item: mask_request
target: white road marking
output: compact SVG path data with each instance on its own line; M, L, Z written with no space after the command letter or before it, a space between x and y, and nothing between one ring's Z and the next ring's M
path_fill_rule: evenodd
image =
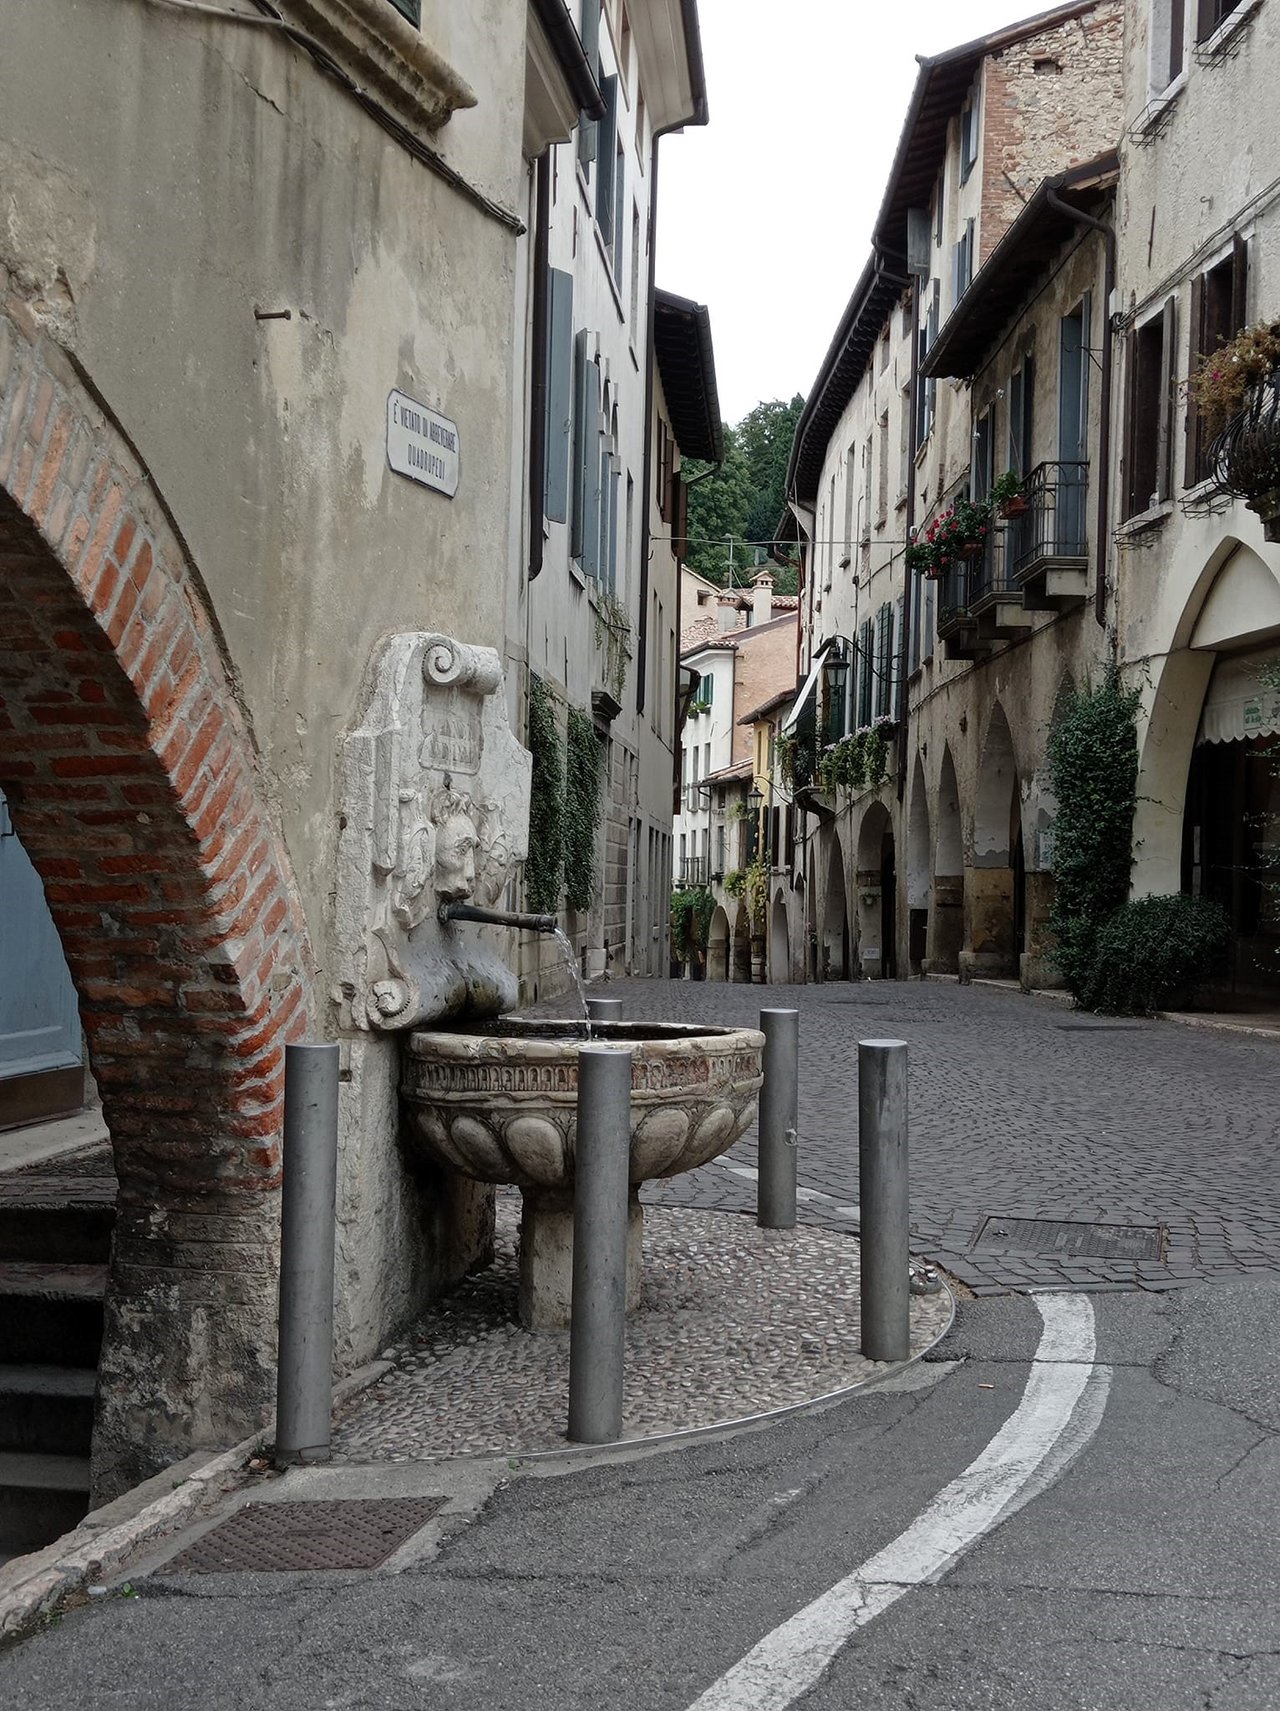
M771 1633L693 1702L688 1711L783 1711L813 1687L848 1640L913 1587L939 1579L963 1552L989 1531L1016 1505L1067 1431L1094 1369L1096 1346L1094 1313L1086 1296L1043 1293L1032 1297L1045 1323L1021 1403L978 1457L892 1542Z
M758 1180L758 1168L730 1163L720 1160L725 1169L753 1183ZM834 1197L825 1192L797 1186L796 1195L798 1201L832 1201ZM859 1210L855 1207L837 1207L835 1211L856 1216Z

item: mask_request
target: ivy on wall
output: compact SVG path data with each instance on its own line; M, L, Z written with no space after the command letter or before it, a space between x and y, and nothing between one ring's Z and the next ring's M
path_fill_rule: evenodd
M567 720L567 750L564 798L561 806L563 819L563 863L566 902L576 911L589 911L596 897L596 845L600 822L603 774L602 749L592 718L581 710L570 707Z
M526 902L533 911L548 913L557 912L565 864L564 845L565 774L564 759L554 700L544 681L531 673L529 681L528 742L533 761L531 786L529 851L524 870Z
M1138 766L1137 725L1140 691L1125 689L1113 671L1098 685L1072 690L1048 737L1049 782L1057 802L1054 863L1055 891L1050 926L1056 938L1055 959L1074 997L1085 1004L1091 984L1099 929L1127 899L1132 865L1132 838Z
M714 894L704 886L674 890L671 901L671 941L673 958L681 962L688 962L702 956L707 946L710 924L715 908Z

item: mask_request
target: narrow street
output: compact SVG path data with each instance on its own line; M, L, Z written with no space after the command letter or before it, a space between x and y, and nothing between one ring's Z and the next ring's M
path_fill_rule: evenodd
M294 1494L447 1497L452 1519L422 1531L379 1572L193 1575L165 1567L174 1545L153 1551L112 1594L66 1614L0 1658L0 1699L38 1711L75 1699L87 1707L332 1707L408 1711L546 1711L627 1704L643 1711L917 1708L1037 1707L1035 1711L1269 1711L1280 1699L1280 1578L1270 1537L1280 1493L1280 1253L1276 1241L1275 1042L1156 1023L1113 1029L1050 1002L946 985L769 989L614 982L632 1014L748 1020L762 1004L801 1009L804 1217L849 1226L856 1183L855 1040L900 1034L912 1045L912 1199L919 1244L953 1273L972 1277L951 1332L922 1364L833 1406L682 1448L606 1453L589 1462L465 1462L312 1470L295 1476ZM1168 1257L1155 1263L1056 1259L1010 1249L973 1258L967 1246L985 1218L1023 1216L1168 1228ZM702 1171L690 1192L729 1211L750 1203L751 1136L728 1162ZM797 1660L784 1625L810 1606L832 1627ZM1087 1334L1087 1353L1049 1346L1050 1304ZM1052 1386L1072 1384L1060 1426L1043 1431ZM965 1517L986 1486L999 1512L968 1533ZM854 1616L845 1622L849 1593L813 1604L852 1575Z

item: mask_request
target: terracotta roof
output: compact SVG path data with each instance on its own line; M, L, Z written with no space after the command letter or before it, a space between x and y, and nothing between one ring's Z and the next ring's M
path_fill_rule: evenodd
M660 289L654 293L653 324L654 350L672 429L681 454L717 464L723 461L724 448L709 316L707 307Z
M718 782L727 782L751 777L753 773L753 763L750 758L705 775L701 782L705 783Z
M788 686L736 721L740 725L749 725L794 700L796 693L795 684L789 684Z

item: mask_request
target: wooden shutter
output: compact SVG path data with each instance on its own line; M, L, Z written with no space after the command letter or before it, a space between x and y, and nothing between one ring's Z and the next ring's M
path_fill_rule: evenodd
M574 341L574 366L572 507L570 551L573 557L583 559L588 513L588 493L592 408L591 387L595 377L595 370L588 353L588 334L585 329L578 332Z
M1168 83L1172 83L1181 73L1184 67L1185 45L1185 0L1171 0L1169 11Z
M1124 409L1122 439L1124 467L1125 518L1133 516L1142 508L1136 501L1135 493L1136 471L1136 451L1134 439L1138 377L1136 329L1131 329L1126 337L1125 348L1126 377L1124 391Z
M564 523L568 517L570 448L572 443L574 350L572 321L573 315L573 279L571 274L552 267L548 272L547 362L546 377L546 458L544 492L544 515L548 520Z
M1219 0L1198 0L1197 41L1202 41L1212 34L1218 25L1220 12Z
M594 75L599 75L599 32L601 8L599 0L584 0L581 29L581 39L586 57ZM578 136L578 159L585 166L596 158L598 125L597 121L583 117L580 121Z
M595 211L597 223L607 247L612 242L614 211L614 178L617 156L616 127L617 78L610 76L601 80L601 91L604 98L606 110L598 125L595 194Z
M1172 495L1172 462L1176 397L1176 296L1170 295L1164 304L1161 353L1160 406L1158 430L1157 475L1157 496L1162 503Z

